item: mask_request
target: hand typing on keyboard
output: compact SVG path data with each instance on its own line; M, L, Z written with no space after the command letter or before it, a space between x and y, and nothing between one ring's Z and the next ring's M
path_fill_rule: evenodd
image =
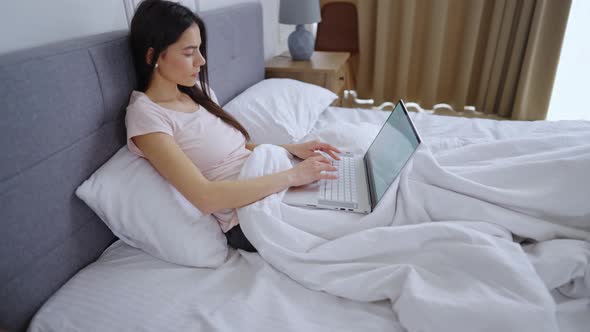
M282 145L285 149L293 155L301 159L307 159L311 157L320 156L322 155L322 152L328 155L332 159L338 160L341 158L336 154L341 152L340 150L329 144L321 142L317 140L316 140L298 144L292 144Z
M311 183L318 180L329 180L336 179L337 175L333 172L337 171L337 168L333 166L331 161L327 158L323 156L315 156L305 159L294 167L286 171L290 186L299 186Z

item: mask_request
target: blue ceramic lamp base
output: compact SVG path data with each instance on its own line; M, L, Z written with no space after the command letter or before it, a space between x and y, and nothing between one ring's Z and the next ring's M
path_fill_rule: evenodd
M288 40L288 45L289 49L292 59L296 61L309 60L314 50L314 41L313 34L305 29L305 26L302 24L297 24L295 30L289 35Z

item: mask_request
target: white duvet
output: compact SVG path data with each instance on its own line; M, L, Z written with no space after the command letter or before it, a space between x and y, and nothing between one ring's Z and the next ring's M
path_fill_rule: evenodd
M549 136L533 135L491 140L476 138L438 138L420 148L385 195L373 213L364 216L343 212L304 209L288 206L281 202L284 193L277 193L237 211L244 232L266 262L307 288L358 301L390 300L393 318L409 331L559 331L555 303L551 291L576 297L590 297L589 247L590 231L590 133L586 130ZM365 150L380 126L373 124L339 123L333 127L325 126L312 134L342 149L359 153ZM259 176L292 167L289 155L279 146L263 145L256 148L240 173L242 178ZM353 134L359 130L366 133L360 137Z

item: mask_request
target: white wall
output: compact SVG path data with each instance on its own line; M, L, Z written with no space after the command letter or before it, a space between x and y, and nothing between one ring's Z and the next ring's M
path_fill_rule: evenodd
M0 53L4 53L57 41L114 30L127 29L127 23L122 0L102 0L98 1L84 0L13 0L11 1L0 1L0 49Z
M128 24L125 9L124 0L16 0L8 1L0 0L0 50L0 54L53 42L115 30L128 29ZM260 2L263 7L264 55L266 60L284 50L286 46L285 41L280 47L280 42L278 18L279 0L194 0L196 10L201 11L223 7L236 3L249 2Z

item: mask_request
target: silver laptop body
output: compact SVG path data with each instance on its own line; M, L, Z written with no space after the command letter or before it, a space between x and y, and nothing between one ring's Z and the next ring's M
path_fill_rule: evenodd
M337 169L338 180L321 180L307 185L289 188L283 199L285 203L296 206L337 210L360 213L371 213L387 189L399 174L404 166L419 146L421 140L402 100L400 100L388 118L365 154L361 156L348 153L340 154L341 161L334 160L333 164Z

